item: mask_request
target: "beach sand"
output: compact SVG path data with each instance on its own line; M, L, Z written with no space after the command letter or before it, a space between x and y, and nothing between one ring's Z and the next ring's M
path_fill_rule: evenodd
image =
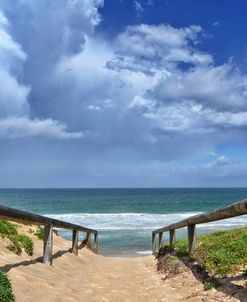
M190 301L244 301L228 296L222 291L213 290L205 292L201 283L187 270L184 275L176 276L166 281L162 281L162 276L156 271L156 262L153 256L148 256L133 258L124 258L106 257L95 254L86 248L80 249L78 257L68 252L71 247L71 242L63 239L54 234L53 263L52 267L41 263L41 259L43 247L43 242L32 234L28 234L33 238L34 244L34 255L31 257L24 254L18 256L6 249L6 244L5 239L0 241L0 262L1 270L7 272L11 280L15 296L17 302L76 302L80 301L85 302L97 301L126 302L135 302ZM22 231L26 232L32 227L24 226Z

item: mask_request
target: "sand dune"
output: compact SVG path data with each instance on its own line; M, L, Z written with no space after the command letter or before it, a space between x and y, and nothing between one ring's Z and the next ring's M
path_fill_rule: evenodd
M156 262L152 256L133 258L120 258L106 257L95 254L86 248L79 251L79 255L76 256L68 252L71 243L59 237L54 236L53 265L51 266L40 263L43 248L42 241L32 234L35 249L32 257L24 255L18 256L7 250L4 246L4 241L1 241L0 254L0 263L1 269L7 272L11 279L17 302L59 302L92 302L96 301L127 302L151 301L159 302L166 301L170 302L177 301L215 301L209 294L202 291L202 285L192 275L186 275L188 280L184 280L183 275L178 279L171 280L167 282L163 282L160 275L156 272ZM222 300L218 296L217 301L228 301L227 297ZM180 282L180 287L173 282Z

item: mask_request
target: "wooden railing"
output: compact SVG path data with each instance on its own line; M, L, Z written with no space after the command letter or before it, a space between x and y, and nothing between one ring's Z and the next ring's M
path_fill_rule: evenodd
M158 255L157 254L162 245L163 235L164 232L169 232L169 242L171 248L174 244L175 234L175 230L180 228L187 227L188 231L188 249L190 256L195 246L195 230L196 224L206 223L220 220L247 214L247 199L244 200L239 201L214 210L210 212L206 212L198 215L192 216L175 223L153 231L152 234L152 251L154 255ZM158 252L157 250L157 242L156 237L157 233L159 235L158 240Z
M83 241L84 245L88 243L89 247L95 252L98 253L98 233L96 230L88 228L78 225L47 217L7 207L0 205L0 219L13 221L18 223L38 225L44 226L44 231L45 235L44 242L43 259L43 263L52 264L52 257L53 235L53 228L56 228L72 230L72 253L78 256L78 248L79 232L82 232L86 234L86 237ZM91 237L92 233L95 236L92 243Z

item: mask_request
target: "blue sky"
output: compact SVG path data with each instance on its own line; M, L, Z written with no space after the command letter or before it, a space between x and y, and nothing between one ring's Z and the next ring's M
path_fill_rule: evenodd
M247 41L247 1L153 0L52 0L18 0L10 1L0 0L0 187L122 187L247 186Z

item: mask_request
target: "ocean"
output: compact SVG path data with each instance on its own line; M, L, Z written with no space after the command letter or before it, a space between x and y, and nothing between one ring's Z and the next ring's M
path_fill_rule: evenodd
M220 207L232 202L247 198L247 188L164 188L150 189L145 189L0 189L0 204L18 209L40 214L78 224L91 228L97 229L99 232L100 253L105 255L128 256L134 256L150 254L151 250L151 231L157 228L173 223L189 216ZM197 230L198 234L237 227L242 227L247 226L247 215L237 217L207 224L198 225ZM59 234L67 239L71 239L71 232L63 231ZM178 230L176 237L182 237L186 235L185 230ZM165 240L169 239L165 235Z

